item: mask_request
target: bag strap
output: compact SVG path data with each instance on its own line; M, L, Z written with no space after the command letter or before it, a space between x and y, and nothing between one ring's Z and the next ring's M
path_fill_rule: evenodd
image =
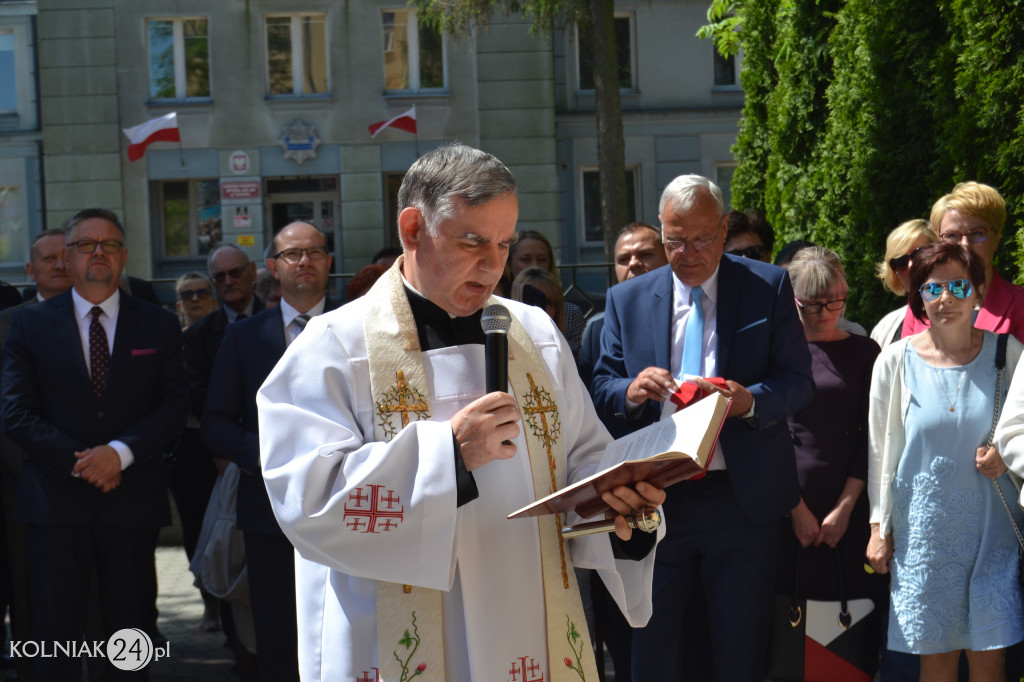
M830 548L836 560L840 602L840 611L836 621L844 631L852 625L852 617L849 611L845 590L841 559L838 548ZM790 626L796 628L801 622L803 615L799 600L799 590L801 559L803 548L798 546L797 551L794 589L788 615ZM825 549L828 547L820 547Z
M1001 413L1002 393L1002 385L1004 380L1006 353L1009 334L1004 333L997 336L996 359L995 363L997 371L993 418L987 443L988 447L992 447L996 428ZM991 480L994 486L1005 510L1021 547L1024 548L1024 535L1018 525L997 478Z

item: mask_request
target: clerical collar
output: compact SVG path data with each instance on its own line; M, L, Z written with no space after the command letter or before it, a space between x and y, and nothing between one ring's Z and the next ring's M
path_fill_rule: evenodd
M416 325L421 349L425 351L466 344L484 344L485 339L480 320L483 311L478 311L469 316L463 317L452 316L444 310L417 292L406 280L405 289Z

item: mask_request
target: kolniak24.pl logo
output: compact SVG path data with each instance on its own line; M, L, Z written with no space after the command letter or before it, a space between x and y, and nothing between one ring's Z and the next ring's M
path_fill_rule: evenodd
M116 669L127 671L139 671L153 661L170 656L170 642L160 647L154 647L152 640L143 630L135 628L126 628L116 632L106 642L98 641L37 642L33 641L10 641L10 657L15 658L98 657L107 658Z

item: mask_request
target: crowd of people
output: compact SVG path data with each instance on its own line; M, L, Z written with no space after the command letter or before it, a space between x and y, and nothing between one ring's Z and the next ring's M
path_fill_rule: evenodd
M851 291L838 253L805 241L777 247L771 225L756 211L728 211L718 186L697 174L675 177L661 194L657 225L630 222L618 234L604 310L585 321L581 308L565 300L552 244L538 231L517 232L516 180L495 157L456 143L426 154L409 169L398 195L399 250L381 252L350 281L344 307L327 295L332 259L325 234L307 222L279 226L259 265L231 243L211 247L206 270L176 280L176 315L147 302L153 288L125 275L126 233L116 213L90 208L34 239L26 272L36 285L28 300L0 312L2 415L3 598L14 641L103 640L121 628L140 628L158 643L154 549L173 497L204 612L197 628L225 635L242 680L407 680L426 672L450 681L597 679L596 647L608 648L618 680L785 680L805 673L780 672L777 601L866 602L853 617L869 623L865 673L893 680L1019 679L1024 636L1019 491L1024 468L1024 379L1014 375L1024 337L1024 289L1002 280L993 264L1005 222L1005 203L995 188L969 181L937 200L928 219L909 220L892 229L876 271L881 285L906 301L867 332L844 314ZM732 399L706 474L663 489L642 480L603 493L614 531L565 541L559 517L509 521L506 515L602 468L607 442L663 420L677 409L673 395L685 384ZM508 391L485 392L483 308L500 300L507 321ZM14 659L22 680L80 680L82 660L60 656ZM634 531L625 518L650 506L661 507L664 524L653 534ZM89 679L146 678L89 660Z

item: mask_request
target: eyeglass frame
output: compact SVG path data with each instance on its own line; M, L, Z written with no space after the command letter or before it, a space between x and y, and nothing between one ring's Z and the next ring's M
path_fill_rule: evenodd
M955 298L959 300L965 300L973 294L974 290L973 284L967 278L957 278L959 279L950 280L943 282L926 282L919 287L919 292L923 302L933 302L941 298L943 291L948 291ZM960 294L954 291L952 285L955 283L966 283L966 289ZM935 285L939 285L939 291L936 293L930 289ZM928 294L924 293L927 287L929 290Z
M115 240L97 240L88 238L65 243L65 248L70 250L73 246L75 251L84 255L92 255L96 250L99 245L101 252L107 255L115 255L121 252L125 246L123 241ZM115 250L109 250L106 246L110 244L116 245ZM92 248L85 250L82 245L92 244Z
M178 301L187 302L196 299L202 300L212 296L212 291L206 287L195 289L181 291L177 295Z
M310 261L317 261L322 260L329 255L329 249L325 246L313 246L303 248L295 247L282 250L272 255L273 260L282 259L287 263L294 264L301 262L303 255L306 255ZM284 255L288 252L295 252L299 252L298 259L292 260ZM310 251L314 249L322 251L322 255L316 256Z
M832 312L837 312L842 310L845 306L847 298L839 299L833 299L829 300L824 303L803 303L798 298L794 297L796 304L800 311L809 314L820 314L823 309ZM836 303L840 306L834 308L830 306Z
M683 240L665 239L663 232L661 240L667 251L673 253L683 254L690 248L697 252L701 252L706 250L713 244L720 234L723 222L720 215L716 232L710 237L704 237L692 240ZM682 247L678 249L672 247L670 244L681 244Z
M888 262L889 267L894 273L899 274L908 270L911 261L916 253L924 247L918 247L912 251L901 256L892 258Z
M234 280L240 279L246 270L250 267L251 263L244 266L229 269L211 275L210 279L216 284L221 284L229 277Z
M939 238L944 241L950 243L963 244L965 237L968 244L978 244L986 241L989 233L988 228L975 228L967 232L957 232L951 231L940 234ZM956 239L951 238L955 235Z
M759 260L768 253L768 249L763 245L756 244L740 249L733 249L725 252L738 257L742 257L754 260ZM755 256L755 252L761 254Z

